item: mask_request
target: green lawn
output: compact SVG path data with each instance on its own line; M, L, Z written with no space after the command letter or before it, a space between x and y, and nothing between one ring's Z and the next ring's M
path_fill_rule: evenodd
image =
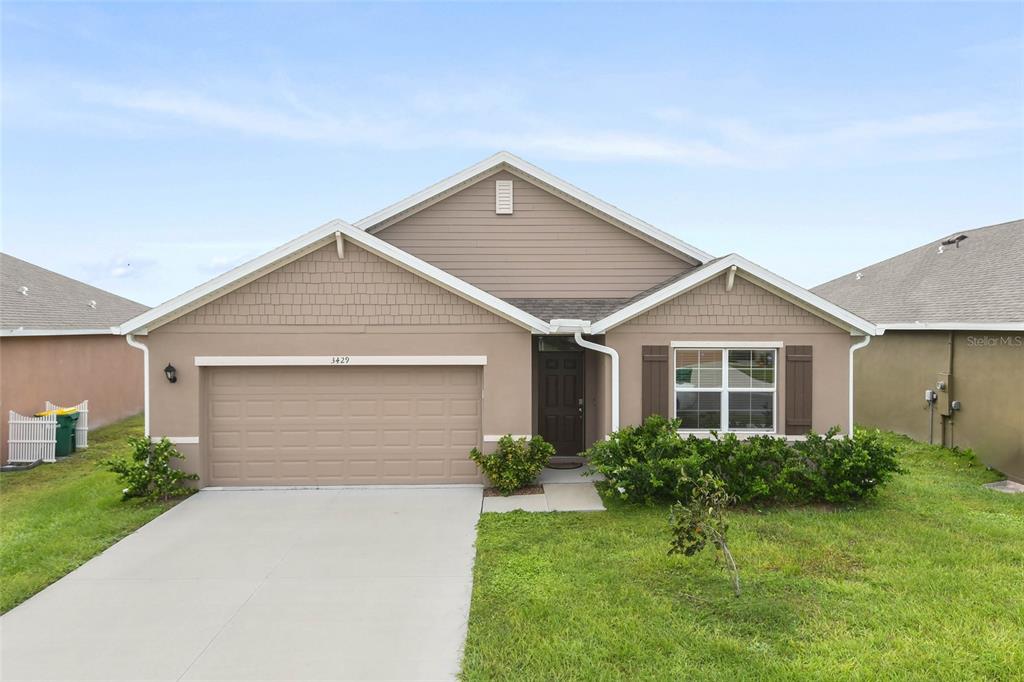
M0 474L0 612L7 611L91 558L118 540L165 511L172 503L121 502L121 488L114 475L99 468L96 463L99 459L127 452L126 437L143 434L142 416L136 416L89 433L90 447L54 464L41 465L29 471Z
M484 514L479 526L473 597L463 676L469 680L902 679L1020 679L1024 672L1024 495L1013 496L980 488L999 476L958 454L894 436L904 448L903 464L909 473L895 478L873 502L833 511L806 508L732 512L729 543L740 566L744 594L736 599L724 571L708 550L695 557L668 556L667 509L613 504L607 513Z

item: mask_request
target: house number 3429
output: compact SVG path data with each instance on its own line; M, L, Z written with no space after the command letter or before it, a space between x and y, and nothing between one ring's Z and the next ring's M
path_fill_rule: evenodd
M343 365L350 364L351 358L350 356L332 356L330 363L332 365Z

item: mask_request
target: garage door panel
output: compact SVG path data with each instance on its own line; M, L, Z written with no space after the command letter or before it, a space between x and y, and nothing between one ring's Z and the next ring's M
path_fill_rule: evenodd
M479 400L458 400L452 399L449 404L448 413L453 416L479 416L480 408Z
M480 398L481 372L478 367L229 367L208 369L206 435L208 470L212 485L330 484L480 482L477 468L468 458L469 449L480 444Z
M348 403L348 415L355 416L377 416L379 407L378 401L368 400L350 400Z
M412 402L408 399L392 399L384 399L381 404L382 406L382 416L389 417L393 417L397 416L404 417L412 416Z
M478 445L480 441L480 432L477 430L457 430L453 429L451 432L451 445L457 447L471 448Z

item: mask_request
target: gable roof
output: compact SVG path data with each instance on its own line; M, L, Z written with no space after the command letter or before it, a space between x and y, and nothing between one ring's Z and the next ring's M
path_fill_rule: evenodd
M0 336L30 336L111 333L111 328L147 310L147 306L54 272L7 254L0 253Z
M814 292L877 323L886 329L927 329L1024 330L1024 297L1021 293L1024 282L1024 219L959 232L825 283L814 288ZM955 244L941 244L959 235L965 236Z
M477 304L498 315L533 332L546 333L551 329L546 322L396 247L341 220L332 220L283 245L186 292L124 323L119 330L123 334L148 332L319 248L339 237L350 240L370 252L408 270L441 287Z
M643 297L633 301L591 325L591 332L595 334L603 333L634 318L639 315L736 267L737 274L806 310L854 334L874 335L879 332L872 323L775 274L756 264L736 254L730 254L709 262L683 275L670 283Z
M506 151L502 151L371 215L356 222L354 226L372 233L383 229L403 218L495 173L506 170L580 207L666 251L701 265L711 259L711 255L681 240L516 156Z

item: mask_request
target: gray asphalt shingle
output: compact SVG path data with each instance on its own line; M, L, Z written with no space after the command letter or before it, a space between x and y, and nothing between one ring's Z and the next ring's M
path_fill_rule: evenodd
M905 253L869 266L813 288L813 292L877 324L958 322L1024 323L1024 219L1005 223L953 233ZM958 245L941 246L941 242L959 235L966 236Z
M678 281L695 273L719 260L715 258L702 265L669 278L629 298L505 298L507 302L545 321L556 319L577 319L595 322Z
M120 324L149 309L144 305L37 266L9 255L0 253L0 329L9 330L20 328L31 329L106 329ZM22 292L23 287L27 289L27 294Z

